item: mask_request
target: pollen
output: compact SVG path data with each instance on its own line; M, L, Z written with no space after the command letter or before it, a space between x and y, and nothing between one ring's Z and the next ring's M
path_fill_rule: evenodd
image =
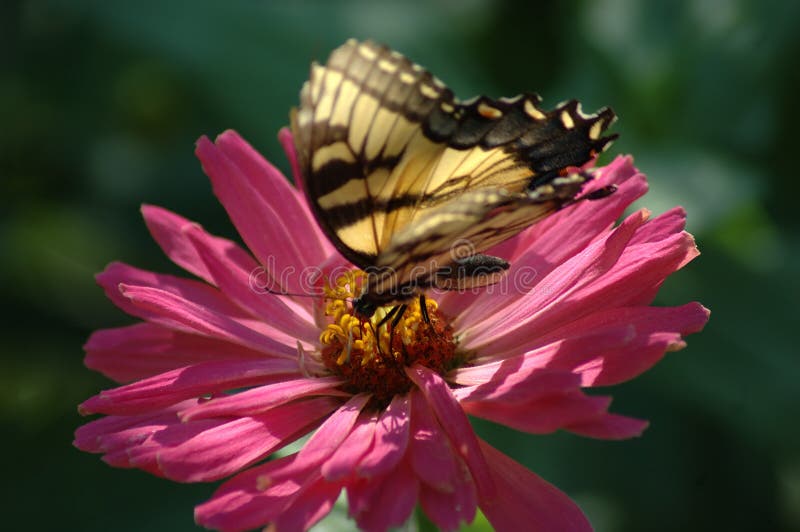
M337 278L332 286L325 287L327 299L325 311L329 321L320 335L322 361L331 372L343 378L345 390L352 393L368 392L372 394L377 406L386 406L395 395L407 392L412 384L405 373L405 367L419 363L442 375L460 363L452 328L434 300L428 298L424 299L429 320L425 319L418 297L408 301L378 308L370 319L360 319L354 313L351 301L361 295L366 276L363 271L348 271Z

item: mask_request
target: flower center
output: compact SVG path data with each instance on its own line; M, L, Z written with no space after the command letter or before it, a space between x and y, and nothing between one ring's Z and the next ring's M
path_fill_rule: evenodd
M347 381L343 388L352 393L369 392L380 405L387 405L394 395L407 392L412 385L403 368L418 363L443 375L461 362L457 353L452 328L434 300L425 298L429 323L425 321L419 298L406 302L405 310L391 306L379 307L371 318L364 320L355 317L351 301L361 295L361 288L366 277L363 271L348 271L336 279L335 286L326 288L327 301L325 311L332 319L320 335L322 361L329 370Z

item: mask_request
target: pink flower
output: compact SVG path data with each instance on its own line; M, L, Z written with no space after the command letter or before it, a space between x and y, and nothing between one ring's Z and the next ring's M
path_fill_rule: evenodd
M619 191L602 201L581 202L552 216L491 251L512 263L506 283L475 293L432 294L432 324L421 324L418 302L392 332L374 337L366 323L349 327L349 305L339 298L281 296L261 291L265 281L293 293L314 289L352 293L358 280L319 229L301 193L233 131L227 131L213 143L204 137L197 144L197 155L249 251L231 241L208 234L200 226L159 207L144 206L142 211L150 232L169 258L200 280L148 272L116 262L96 277L110 299L125 312L144 320L132 326L96 331L86 343L86 365L123 385L97 394L80 405L80 413L106 415L77 429L75 445L117 467L136 468L180 482L214 481L234 475L194 512L198 524L220 530L245 530L271 523L279 530L305 530L326 515L345 487L351 515L363 530L383 530L406 521L416 504L442 529L453 530L482 510L495 529L590 530L590 525L576 504L556 488L474 435L467 413L534 434L564 430L594 438L619 439L640 435L647 422L608 412L610 397L584 394L584 389L627 381L653 366L667 352L684 348L683 336L702 330L709 312L696 302L677 307L649 306L663 280L698 255L692 236L683 231L685 214L679 207L651 219L646 211L636 211L614 226L626 207L646 192L646 180L625 156L600 169L589 189L616 183ZM312 431L299 453L268 461L267 456ZM299 180L291 137L285 129L279 135ZM340 284L323 288L325 277Z

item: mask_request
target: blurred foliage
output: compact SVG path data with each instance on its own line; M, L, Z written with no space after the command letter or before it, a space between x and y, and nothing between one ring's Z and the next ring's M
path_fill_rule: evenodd
M82 368L80 346L92 329L130 322L105 299L91 277L115 258L154 270L176 272L150 239L137 211L142 202L164 205L230 238L236 236L192 153L195 138L234 128L283 169L288 168L275 138L297 96L311 59L321 60L346 37L371 37L389 44L431 69L463 97L478 93L500 96L535 89L549 106L570 96L582 99L587 110L610 104L620 116L614 153L631 153L650 179L651 191L640 203L657 213L682 203L704 255L666 283L658 299L662 305L699 300L714 311L706 331L641 378L613 389L616 411L652 420L643 438L624 442L593 441L563 434L536 438L480 422L481 434L578 500L599 531L746 530L800 530L800 365L796 345L799 260L795 159L798 142L800 78L800 3L772 0L653 1L605 0L544 3L480 0L423 2L327 1L275 2L132 2L12 0L0 3L0 180L4 200L0 221L4 309L0 371L0 422L5 426L3 520L7 530L192 530L191 506L211 494L213 486L180 486L136 472L116 470L70 447L73 429L81 423L74 405L110 383ZM349 522L335 515L322 528L347 528Z

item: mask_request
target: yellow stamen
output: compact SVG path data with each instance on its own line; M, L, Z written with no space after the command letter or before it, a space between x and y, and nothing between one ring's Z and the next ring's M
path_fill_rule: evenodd
M348 383L345 387L352 392L371 392L378 402L390 401L393 395L407 391L411 384L404 371L405 367L417 363L422 364L443 374L454 365L456 357L452 329L438 308L436 301L425 298L430 323L425 322L418 297L405 302L405 310L401 316L395 314L379 326L394 306L379 307L369 319L363 321L354 314L351 301L361 296L366 275L360 271L350 271L337 278L333 285L325 288L327 299L325 313L332 319L321 333L322 361L332 372L344 378Z

